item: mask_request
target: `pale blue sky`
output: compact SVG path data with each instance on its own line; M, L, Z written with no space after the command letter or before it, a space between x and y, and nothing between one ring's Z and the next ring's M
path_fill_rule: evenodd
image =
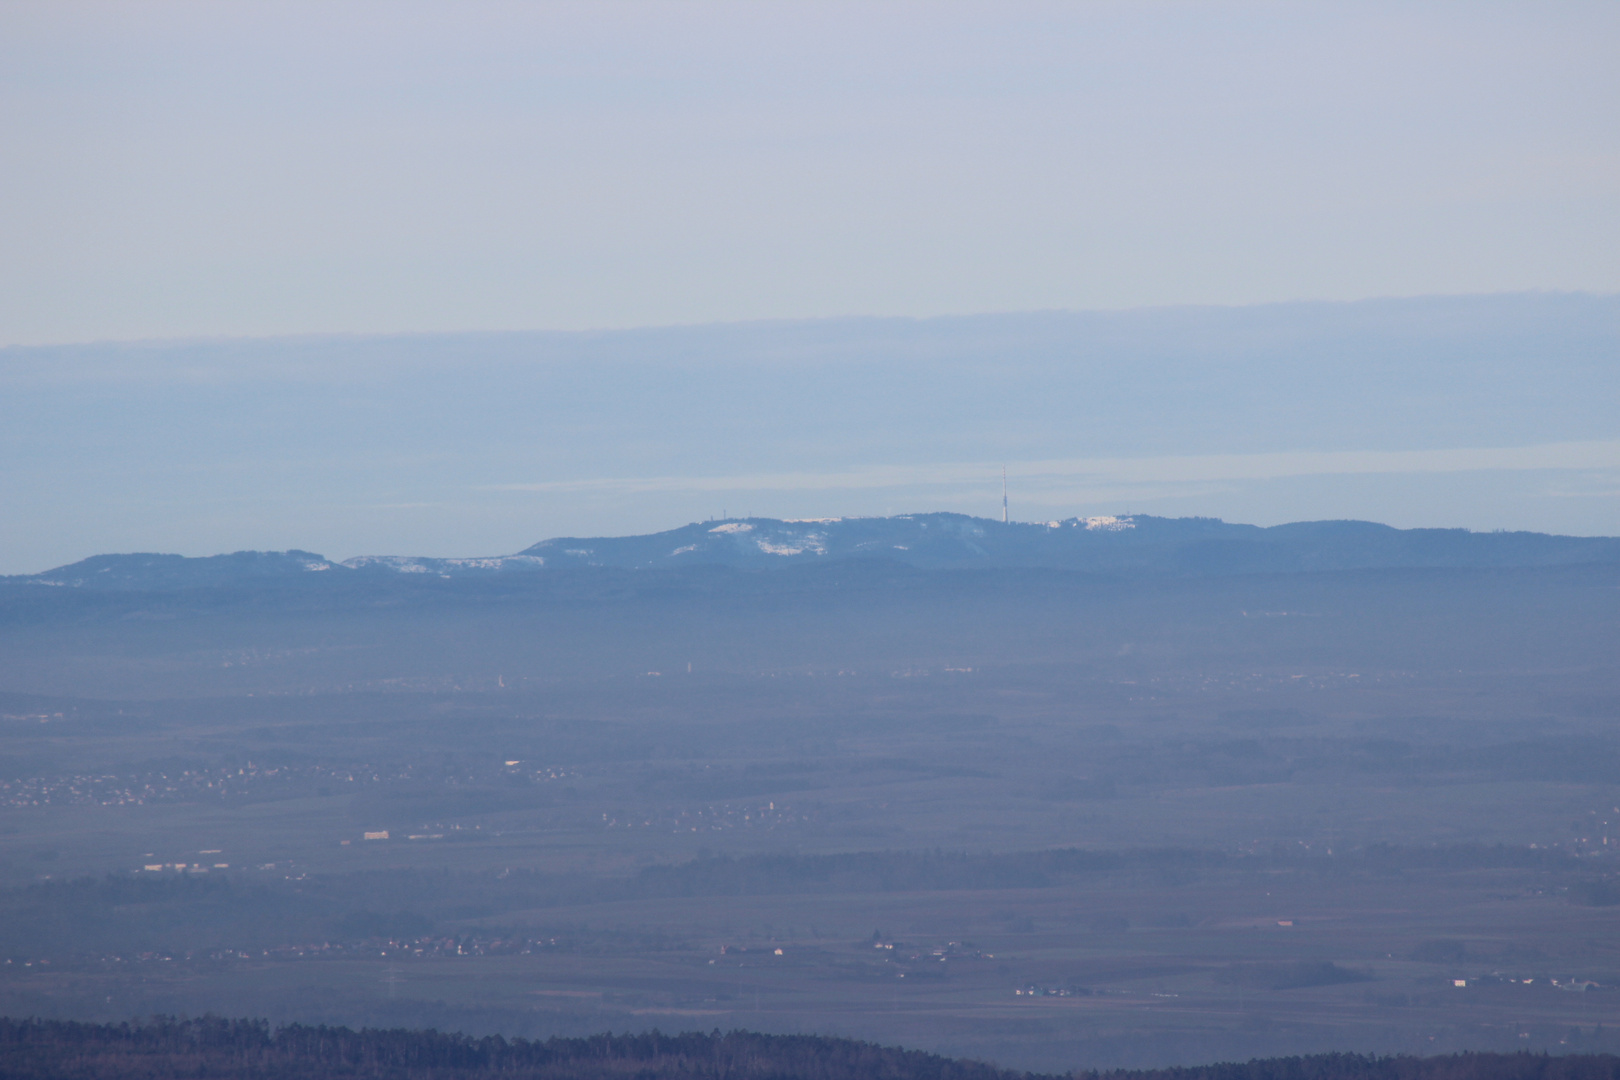
M81 3L0 3L0 344L281 333L623 327L782 317L906 315L1508 291L1620 289L1620 4L1602 3L1150 3L848 3L408 3Z

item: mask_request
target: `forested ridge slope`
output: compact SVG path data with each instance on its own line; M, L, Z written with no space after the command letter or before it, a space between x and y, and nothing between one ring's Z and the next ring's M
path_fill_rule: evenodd
M295 1025L272 1029L266 1022L210 1018L110 1025L0 1018L0 1079L21 1080L125 1078L352 1078L393 1077L432 1080L493 1076L566 1080L690 1078L694 1080L840 1080L1034 1080L1037 1074L1011 1072L986 1064L826 1036L757 1034L752 1032L614 1035L532 1042L495 1036L478 1039L432 1031L352 1029ZM1069 1073L1078 1080L1612 1080L1620 1075L1620 1056L1469 1053L1429 1058L1329 1054L1160 1070Z
M277 589L296 584L321 588L395 579L456 580L527 577L541 571L610 569L677 572L704 569L763 570L861 559L917 569L1045 569L1107 574L1217 575L1391 569L1552 567L1620 563L1620 538L1561 536L1530 532L1473 532L1463 529L1401 529L1364 521L1298 522L1262 528L1208 518L1098 517L1039 522L1004 522L952 513L925 513L887 517L796 520L754 518L699 522L663 532L636 536L546 539L514 555L473 558L361 556L338 563L310 551L247 551L204 557L146 553L100 555L38 574L0 577L0 585L156 592L201 589Z

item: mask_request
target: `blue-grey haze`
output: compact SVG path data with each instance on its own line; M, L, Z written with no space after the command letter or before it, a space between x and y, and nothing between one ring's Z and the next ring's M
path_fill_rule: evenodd
M299 547L339 559L364 554L468 556L511 553L547 536L645 533L723 514L790 518L948 510L993 516L1000 511L1000 466L1007 464L1015 520L1110 514L1207 515L1262 524L1328 518L1598 535L1620 533L1620 297L1536 294L1220 308L770 322L608 332L306 337L0 349L0 573L34 572L103 551L159 550L191 554Z

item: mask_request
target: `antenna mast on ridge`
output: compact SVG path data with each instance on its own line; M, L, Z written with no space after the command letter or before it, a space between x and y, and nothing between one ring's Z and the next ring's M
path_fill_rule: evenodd
M1003 465L1003 523L1008 523L1008 510L1007 487L1006 469Z

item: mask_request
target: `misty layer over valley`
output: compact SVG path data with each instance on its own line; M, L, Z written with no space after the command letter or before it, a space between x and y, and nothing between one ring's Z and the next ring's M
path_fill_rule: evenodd
M1321 521L1263 529L1205 519L1094 516L1032 524L923 513L890 518L712 520L657 535L546 540L508 556L474 559L247 552L210 558L115 554L0 582L0 1013L110 1021L161 1012L543 1036L661 1028L849 1035L1038 1070L1170 1064L1321 1051L1615 1050L1620 986L1620 682L1613 663L1620 606L1620 541Z

